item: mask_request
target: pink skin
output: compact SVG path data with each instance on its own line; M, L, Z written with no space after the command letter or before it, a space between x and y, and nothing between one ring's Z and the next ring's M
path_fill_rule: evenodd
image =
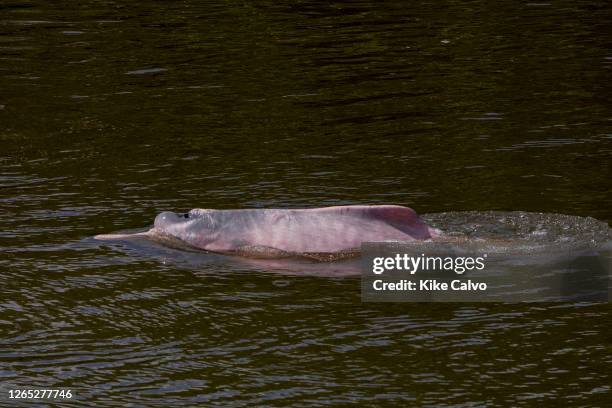
M214 252L227 253L238 251L248 254L250 248L267 248L295 254L306 253L334 253L359 249L362 242L375 241L403 241L426 240L438 236L441 232L427 226L411 208L391 205L367 206L342 206L308 209L259 209L227 210L195 209L186 214L179 215L171 212L164 212L157 216L154 227L148 234L174 237L194 247Z

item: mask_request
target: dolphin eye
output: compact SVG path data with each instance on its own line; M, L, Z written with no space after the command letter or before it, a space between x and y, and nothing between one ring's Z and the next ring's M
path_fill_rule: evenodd
M185 219L189 218L189 214L188 213L184 213L186 214L183 214L183 216Z

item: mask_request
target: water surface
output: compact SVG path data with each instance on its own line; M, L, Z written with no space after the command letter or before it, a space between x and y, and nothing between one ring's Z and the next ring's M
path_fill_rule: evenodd
M602 406L610 397L610 306L596 303L530 304L361 304L358 279L284 275L219 259L201 264L167 250L109 246L91 239L95 234L147 226L158 212L206 208L314 207L323 205L389 203L407 205L424 214L448 211L520 210L590 216L611 224L610 160L612 151L610 87L612 11L607 1L495 4L484 2L341 2L245 3L141 1L130 3L13 1L0 6L0 382L29 386L71 386L80 389L81 403L238 406L409 405L530 405L548 403Z

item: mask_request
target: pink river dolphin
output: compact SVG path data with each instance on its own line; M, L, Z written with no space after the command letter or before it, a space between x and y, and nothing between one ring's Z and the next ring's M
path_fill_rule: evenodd
M305 257L323 261L340 259L360 254L361 242L384 241L405 241L428 240L439 236L442 232L429 226L411 208L395 205L355 205L305 209L245 209L231 210L195 209L183 214L163 212L156 217L153 228L147 231L133 234L114 234L96 235L96 239L109 240L142 237L175 245L184 246L218 253L258 258Z

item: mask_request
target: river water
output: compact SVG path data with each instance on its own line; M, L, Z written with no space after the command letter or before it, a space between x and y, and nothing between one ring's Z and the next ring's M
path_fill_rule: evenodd
M610 399L612 352L609 303L491 304L361 303L359 279L279 273L218 256L202 262L183 252L157 246L113 244L93 240L95 234L147 227L158 212L206 208L316 207L325 205L390 203L407 205L422 213L457 211L518 210L589 216L611 224L611 43L612 9L607 1L570 1L500 4L481 2L256 2L83 2L15 0L0 5L0 383L24 388L73 387L77 399L64 405L231 406L386 406L603 405ZM2 394L0 405L16 406Z

